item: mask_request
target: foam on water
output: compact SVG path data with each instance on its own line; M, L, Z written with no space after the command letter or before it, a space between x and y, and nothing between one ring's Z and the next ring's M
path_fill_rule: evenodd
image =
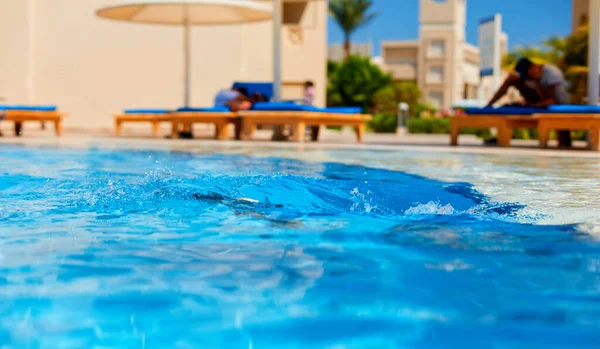
M600 245L576 225L535 225L538 216L525 214L526 208L517 203L494 203L466 183L446 183L405 173L331 163L320 164L272 158L151 152L42 150L11 147L0 150L0 345L10 348L139 348L417 348L496 347L527 348L593 348L600 340Z

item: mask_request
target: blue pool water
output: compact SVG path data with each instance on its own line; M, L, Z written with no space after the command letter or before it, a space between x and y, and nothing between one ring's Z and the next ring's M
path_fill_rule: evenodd
M447 183L405 173L338 164L228 155L197 155L171 152L41 149L2 146L0 154L0 348L10 348L476 348L598 348L600 341L600 244L573 225L538 225L538 217L525 215L519 203L495 203L466 183Z

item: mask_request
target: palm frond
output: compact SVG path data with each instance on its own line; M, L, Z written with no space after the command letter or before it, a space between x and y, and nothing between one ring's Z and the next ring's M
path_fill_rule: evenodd
M347 37L348 37L359 28L367 24L377 17L378 14L369 12L369 11L373 4L373 0L331 0L329 4L329 13Z

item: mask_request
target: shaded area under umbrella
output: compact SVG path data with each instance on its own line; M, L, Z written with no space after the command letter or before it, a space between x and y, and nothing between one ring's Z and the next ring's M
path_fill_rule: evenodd
M272 17L271 9L258 2L249 0L191 0L187 1L165 0L139 1L100 9L95 13L100 17L115 20L139 23L182 26L184 30L184 92L184 106L190 107L190 48L191 26L208 25L225 25L264 21Z

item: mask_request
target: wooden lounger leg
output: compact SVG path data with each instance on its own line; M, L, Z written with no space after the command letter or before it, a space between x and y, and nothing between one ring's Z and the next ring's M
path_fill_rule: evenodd
M153 121L152 124L152 129L154 137L159 137L160 129L160 121Z
M242 122L240 119L236 119L234 122L235 134L235 139L237 140L241 140L242 138L242 131L243 133L242 126Z
M598 127L593 127L590 129L589 140L589 148L594 151L599 151L600 149L600 128Z
M363 143L364 139L365 131L365 125L363 124L361 124L357 126L356 125L355 129L358 143Z
M319 136L321 125L313 125L311 128L311 140L313 141L317 141L319 140Z
M292 141L299 142L304 142L306 131L306 123L301 121L293 124L293 134Z
M455 123L451 122L450 139L450 145L455 146L459 145L458 144L458 138L460 133L460 129L458 125Z
M250 121L246 119L243 119L239 122L241 122L241 132L240 139L243 140L248 140L250 139L249 130L251 121L250 123Z
M15 136L20 136L22 135L23 123L21 122L15 122L14 125L15 132Z
M171 135L172 139L177 139L179 136L179 122L173 120L172 122L172 126Z
M257 124L252 121L245 119L242 122L242 139L247 140L251 140L257 128Z
M278 141L285 140L285 137L283 132L285 128L285 125L275 125L273 128L273 133L272 140L274 141ZM293 135L293 131L292 129L292 133Z
M121 135L122 129L122 122L120 120L116 119L115 122L115 135L117 136Z
M550 130L541 120L538 127L538 135L539 147L543 148L547 148L550 131Z
M54 121L56 135L59 137L62 135L62 120L60 119L58 119Z
M228 140L229 138L229 125L226 121L222 123L217 123L215 124L216 128L216 138L219 140Z
M505 125L499 125L497 129L498 134L497 137L498 141L498 145L504 147L509 147L511 142L512 134L512 129L509 128Z

